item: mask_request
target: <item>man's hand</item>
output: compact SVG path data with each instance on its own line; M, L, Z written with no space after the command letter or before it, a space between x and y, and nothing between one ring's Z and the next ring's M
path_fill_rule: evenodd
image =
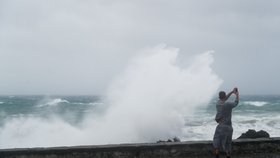
M239 101L239 93L238 88L235 88L235 93L234 93L236 96L236 101Z
M233 93L236 94L238 93L238 88L236 86L233 90Z

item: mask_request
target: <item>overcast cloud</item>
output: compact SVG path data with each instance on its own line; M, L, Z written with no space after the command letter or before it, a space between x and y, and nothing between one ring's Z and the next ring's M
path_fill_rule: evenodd
M164 43L171 47L179 48L180 65L184 66L184 62L191 56L210 50L215 50L213 69L224 81L222 88L228 90L235 86L239 86L243 94L280 94L279 84L280 80L280 52L280 17L280 0L231 0L227 1L221 0L116 0L6 0L0 0L0 94L6 95L17 94L103 94L113 77L122 71L127 62L142 49Z

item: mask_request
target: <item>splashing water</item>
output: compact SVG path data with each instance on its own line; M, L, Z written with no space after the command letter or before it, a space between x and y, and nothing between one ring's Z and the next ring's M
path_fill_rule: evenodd
M57 116L53 116L49 119L44 119L36 117L26 117L11 119L0 128L0 148L15 147L54 146L69 145L104 144L115 143L152 142L161 139L165 140L176 136L180 137L185 127L184 116L192 114L195 109L200 106L206 106L219 87L222 82L212 71L210 66L213 61L212 52L207 52L194 57L188 68L180 68L177 63L178 49L174 48L167 48L164 46L158 46L154 48L146 50L144 55L135 57L126 68L110 85L108 89L108 107L102 115L95 116L95 114L88 115L79 126L74 126L67 123Z
M112 121L122 126L120 131L115 131L114 133L119 132L119 135L124 132L126 137L131 137L135 140L140 141L155 141L161 139L166 139L181 135L184 124L183 116L192 113L196 107L207 104L222 82L211 70L210 65L213 61L212 52L207 52L195 57L189 67L185 69L180 68L176 62L178 54L178 49L170 48L166 48L162 46L157 47L148 51L149 55L144 56L134 59L127 68L112 85L110 89L109 94L113 107L109 110L107 116L108 120Z

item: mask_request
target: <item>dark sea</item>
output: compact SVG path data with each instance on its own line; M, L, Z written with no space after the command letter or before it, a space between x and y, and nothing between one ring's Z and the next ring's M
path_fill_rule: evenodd
M56 142L67 142L66 145L77 145L84 144L78 140L72 139L81 132L86 121L92 119L87 119L90 115L91 118L103 115L106 111L106 104L101 97L95 96L0 96L0 148L23 147L46 146L55 146L64 145ZM233 111L232 119L234 131L233 138L236 138L249 129L261 130L265 130L273 137L279 137L280 121L280 96L255 96L242 96L239 105ZM192 115L188 114L184 115L185 125L183 129L183 133L180 139L184 141L191 140L211 140L216 126L214 118L216 112L215 105L215 98L206 106L198 108ZM89 135L88 139L90 139L91 132L85 132L85 137ZM90 141L86 144L96 144ZM115 132L113 131L108 131L109 134ZM94 131L99 129L90 129ZM99 119L94 120L98 122Z

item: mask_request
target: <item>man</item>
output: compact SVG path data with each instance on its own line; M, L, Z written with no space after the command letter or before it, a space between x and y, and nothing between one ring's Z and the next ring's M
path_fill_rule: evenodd
M213 140L214 152L216 158L219 158L219 155L220 151L224 151L228 157L226 158L230 158L231 150L232 137L233 131L231 119L232 115L232 109L238 105L239 101L239 93L237 88L234 88L233 91L232 91L227 94L223 91L219 92L219 99L216 105L217 114L216 115L215 119L218 124L216 128ZM227 101L232 94L236 95L235 101L233 102L229 102Z

